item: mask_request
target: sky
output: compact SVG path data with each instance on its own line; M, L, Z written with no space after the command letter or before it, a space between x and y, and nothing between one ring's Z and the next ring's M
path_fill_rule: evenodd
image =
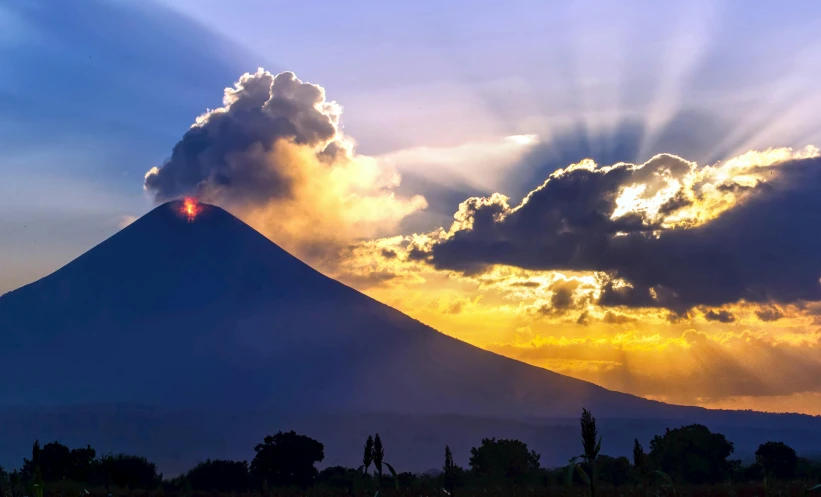
M390 2L358 1L339 3L262 1L0 0L0 293L49 274L165 200L190 195L221 205L315 268L450 335L495 352L620 391L680 404L821 414L821 233L817 230L821 201L821 108L821 4L809 0L752 5L741 1L632 1Z

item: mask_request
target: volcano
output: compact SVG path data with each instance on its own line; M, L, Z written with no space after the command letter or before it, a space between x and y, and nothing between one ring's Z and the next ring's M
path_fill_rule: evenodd
M764 442L757 434L776 425L799 447L821 442L821 421L810 417L723 412L664 404L609 390L488 352L443 334L312 269L221 208L200 203L195 217L185 215L182 202L170 202L157 208L49 276L0 297L0 375L14 380L0 383L0 422L25 434L0 445L25 452L35 436L109 446L111 450L141 450L174 472L207 457L246 457L253 446L266 432L299 428L326 443L329 462L355 465L361 448L359 439L380 426L387 445L393 440L394 464L420 470L437 465L445 442L454 447L477 445L483 436L530 436L535 447L548 432L554 441L570 436L567 448L554 446L542 461L560 463L576 453L576 420L583 405L603 420L603 434L612 433L613 453L628 453L633 436L694 421L729 427L741 438ZM0 454L0 464L15 465Z
M513 416L575 416L580 406L605 407L616 416L663 405L621 394L484 351L440 333L310 268L221 208L205 205L193 221L175 201L157 208L53 274L0 298L0 321L3 327L2 367L8 375L30 370L20 381L0 384L0 399L27 404L134 402L148 405L213 407L227 404L249 408L380 410L407 413L464 413ZM32 369L32 361L43 365Z

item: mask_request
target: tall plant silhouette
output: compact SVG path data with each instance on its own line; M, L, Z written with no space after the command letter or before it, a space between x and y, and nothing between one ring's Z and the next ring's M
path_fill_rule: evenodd
M641 473L645 472L644 471L646 459L646 454L643 448L638 439L634 439L633 456L633 464L636 469Z
M596 497L596 460L601 448L601 438L598 434L595 419L587 409L583 409L582 415L580 420L582 440L584 452L581 457L587 462L589 473L588 477L591 497Z
M445 462L443 468L443 477L444 489L449 495L453 496L454 494L457 472L457 467L454 462L450 448L446 445L445 450Z
M358 471L362 471L367 476L370 465L373 463L374 441L373 436L369 435L365 443L362 464L358 470Z
M42 497L43 493L43 479L41 467L41 460L42 450L38 440L35 440L32 449L32 454L31 459L24 459L22 471L24 479L31 485L31 489L36 497Z
M641 484L645 484L645 480L647 469L647 455L644 450L638 439L634 439L633 454L633 463L635 470L636 477Z
M374 439L372 457L375 468L377 472L378 484L381 488L383 471L382 467L383 463L387 467L393 477L395 483L398 487L398 479L397 474L393 467L384 460L384 449L379 434L377 433Z

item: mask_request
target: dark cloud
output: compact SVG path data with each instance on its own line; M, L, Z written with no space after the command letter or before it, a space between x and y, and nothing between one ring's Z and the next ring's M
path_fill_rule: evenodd
M539 308L539 312L544 315L551 316L560 316L565 314L570 310L578 306L579 304L574 297L574 293L579 286L578 280L558 280L550 285L548 289L552 293L549 299L549 303Z
M572 296L572 289L568 288L557 288L550 299L552 309L553 308L563 310L571 307L573 303Z
M160 202L186 195L195 195L209 202L247 203L264 204L273 198L288 197L292 195L294 165L272 158L272 151L277 141L286 140L316 148L318 154L331 160L340 152L340 146L333 141L337 133L339 110L334 104L326 103L323 89L316 85L301 82L291 71L275 75L260 69L256 74L244 74L233 88L226 89L222 108L210 112L198 120L174 147L170 158L159 168L152 169L145 177L145 187Z
M516 282L511 284L510 286L514 287L533 288L537 288L541 286L541 283L534 281L526 281L522 282Z
M776 321L785 316L777 307L773 306L769 306L756 311L757 317L761 320L767 322Z
M709 222L690 228L663 229L656 219L637 212L613 218L620 189L639 182L648 186L642 195L649 196L663 186L661 178L682 176L692 165L676 157L662 154L640 168L627 165L594 169L580 168L563 171L532 192L521 206L511 210L503 196L464 202L459 214L473 223L425 247L411 247L413 259L424 260L438 268L456 270L467 274L482 272L488 265L501 264L536 270L590 270L606 272L614 279L604 289L600 304L607 305L666 307L680 314L696 305L717 306L740 300L782 303L803 300L821 300L821 234L812 223L814 213L821 212L821 158L797 159L772 166L769 184L744 193L744 199ZM698 183L686 198L698 200L708 191ZM627 280L628 286L614 284L615 279Z
M717 189L724 192L732 192L734 193L759 188L767 188L769 185L760 181L751 186L747 185L743 185L736 182L729 182L718 185Z
M691 313L687 310L681 310L683 311L676 310L672 310L667 314L666 320L670 323L677 323L685 321L688 321L692 319Z
M731 312L724 310L708 310L704 315L705 319L709 321L714 321L724 323L730 323L735 322L736 318Z
M679 192L674 196L659 207L659 214L670 214L678 210L689 206L693 204L692 200L688 199L682 192Z

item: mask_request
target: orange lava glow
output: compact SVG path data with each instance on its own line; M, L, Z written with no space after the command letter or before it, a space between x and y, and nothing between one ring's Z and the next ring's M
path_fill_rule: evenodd
M181 208L181 213L187 217L189 221L193 221L193 220L201 210L201 208L197 200L189 197L184 199L183 204Z

